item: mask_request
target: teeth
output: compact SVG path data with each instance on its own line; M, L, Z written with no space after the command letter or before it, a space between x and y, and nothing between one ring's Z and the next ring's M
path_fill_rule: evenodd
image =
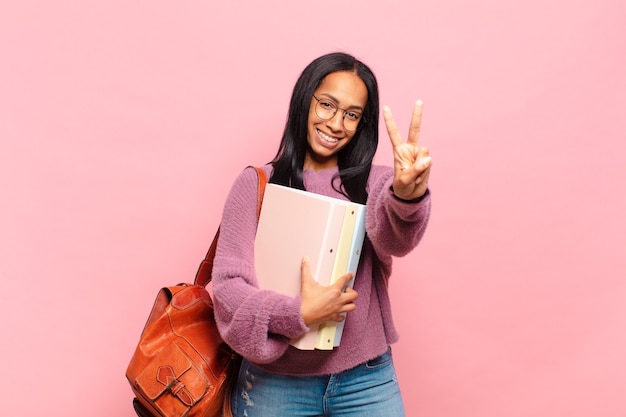
M335 143L338 142L338 139L331 137L322 132L318 130L318 134L325 140L329 142Z

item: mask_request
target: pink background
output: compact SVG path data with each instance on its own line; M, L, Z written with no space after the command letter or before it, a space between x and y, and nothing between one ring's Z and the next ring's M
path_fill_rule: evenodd
M268 0L261 2L21 0L0 5L0 212L2 376L0 380L1 415L131 417L131 392L123 375L158 288L191 279L213 235L229 185L244 166L269 161L277 148L293 83L304 66L319 54L342 49L361 57L378 75L383 103L390 104L403 131L407 129L413 101L420 97L425 103L421 143L430 147L435 162L431 183L434 201L432 221L423 243L413 254L396 262L392 287L396 321L402 337L394 351L409 416L433 417L626 416L626 176L623 171L626 148L626 8L620 0L526 1L369 1L311 2ZM376 162L390 164L390 146L384 133Z

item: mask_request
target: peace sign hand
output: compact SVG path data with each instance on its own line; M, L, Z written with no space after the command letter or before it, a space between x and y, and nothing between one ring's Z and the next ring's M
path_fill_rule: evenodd
M407 141L405 143L399 133L390 109L387 105L383 107L383 116L393 148L394 156L394 169L393 190L395 195L399 198L405 200L410 200L418 198L424 195L428 187L428 181L432 164L432 160L429 154L428 148L418 146L418 139L420 130L423 104L419 99L415 105L409 129L409 133Z

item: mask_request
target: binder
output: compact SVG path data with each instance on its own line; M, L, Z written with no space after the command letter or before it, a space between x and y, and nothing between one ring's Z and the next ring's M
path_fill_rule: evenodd
M271 290L293 297L299 295L301 282L300 271L302 257L306 256L310 259L311 271L315 280L322 285L328 285L347 271L351 263L355 274L358 263L358 259L351 255L354 250L360 252L364 236L364 218L365 206L342 200L275 184L268 184L266 188L255 240L255 267L259 288ZM336 326L324 324L311 326L309 331L299 338L291 340L291 344L297 348L305 350L320 349L329 350L340 344L341 332L337 338ZM324 331L324 343L320 343L320 326Z
M348 286L353 287L359 263L365 236L365 208L357 211L356 215L354 235L350 249L347 271L354 274L353 278L349 281ZM339 346L345 324L345 320L339 323L335 322L336 329L333 346L335 347ZM347 313L343 313L345 317Z
M342 230L339 239L335 260L330 278L329 284L333 284L339 277L347 272L354 272L349 269L349 263L356 224L358 208L354 205L350 205L345 211ZM318 337L316 346L318 349L331 350L335 345L335 338L338 326L338 322L330 321L319 324Z

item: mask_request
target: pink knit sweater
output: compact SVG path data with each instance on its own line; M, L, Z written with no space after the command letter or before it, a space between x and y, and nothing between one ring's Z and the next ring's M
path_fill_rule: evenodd
M236 179L225 204L213 274L213 288L217 324L223 337L230 346L252 363L270 372L295 375L315 375L337 373L363 363L384 353L389 345L397 341L398 335L393 323L388 290L388 281L392 268L392 256L403 256L415 248L425 231L430 211L430 197L429 193L416 203L396 199L391 190L393 169L382 166L373 166L368 181L368 198L366 210L366 238L353 288L359 293L355 311L348 313L340 346L331 351L302 351L289 345L289 339L299 336L308 330L300 314L300 299L258 289L254 264L254 242L257 224L256 218L257 174L253 169L247 169ZM304 187L309 191L338 198L347 199L332 188L331 179L337 172L336 168L318 172L304 170ZM268 165L263 168L270 178L272 168ZM416 279L404 275L398 279Z

